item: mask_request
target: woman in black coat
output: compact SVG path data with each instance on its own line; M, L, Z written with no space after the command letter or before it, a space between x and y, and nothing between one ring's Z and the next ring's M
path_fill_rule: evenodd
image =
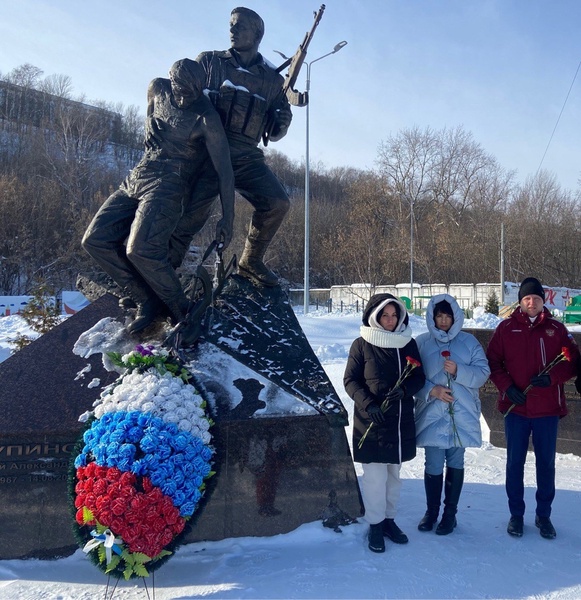
M425 378L421 365L412 369L399 386L394 387L408 365L407 357L420 364L419 352L416 343L412 338L408 315L404 304L392 294L378 294L371 297L363 314L363 324L360 330L361 336L354 341L351 347L344 377L345 389L354 402L353 447L354 461L362 463L363 472L360 483L365 509L366 520L371 524L368 536L370 549L375 552L384 552L385 548L383 537L387 537L396 543L407 543L408 539L394 521L401 488L400 473L401 463L413 459L416 453L413 395L424 386ZM361 444L361 440L370 426L372 427ZM384 409L380 407L385 400Z

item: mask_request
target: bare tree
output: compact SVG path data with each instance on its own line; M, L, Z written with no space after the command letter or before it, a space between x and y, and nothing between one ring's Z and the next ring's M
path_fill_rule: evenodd
M422 131L417 128L405 130L387 139L380 147L378 165L387 187L398 202L398 221L401 229L406 220L414 234L414 269L419 278L430 283L448 283L473 273L466 247L474 248L479 240L477 222L491 206L499 206L506 202L512 175L505 173L494 159L486 153L473 139L471 134L459 127L455 129L437 131L427 128Z
M73 87L71 78L69 76L57 74L46 76L38 86L39 90L52 95L60 97L58 98L72 99L72 91Z
M39 68L29 63L24 64L15 68L6 75L5 75L4 80L16 85L32 89L37 89L40 85L42 76L44 72Z

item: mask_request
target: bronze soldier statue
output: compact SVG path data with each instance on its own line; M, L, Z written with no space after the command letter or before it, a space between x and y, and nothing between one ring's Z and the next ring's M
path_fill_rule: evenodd
M284 78L257 52L264 33L264 23L260 16L250 9L240 7L232 10L230 21L231 49L224 51L203 52L196 59L202 66L206 75L205 88L222 121L229 143L236 190L253 205L254 209L244 250L239 261L240 274L247 276L262 285L273 286L278 283L277 276L263 264L265 252L284 219L289 207L289 198L282 185L267 165L262 150L257 147L265 131L269 130L269 139L276 141L285 136L293 115L283 89ZM194 235L205 223L217 191L216 177L210 164L195 185L189 205L173 236L173 243L184 256Z
M216 237L225 247L231 242L234 213L234 182L227 139L219 117L212 105L202 92L206 74L199 64L189 59L182 59L172 66L169 79L156 78L149 85L146 134L146 151L142 159L117 190L104 203L91 222L82 240L83 247L121 288L137 307L136 319L128 326L128 331L137 332L148 326L165 307L174 322L182 321L189 304L175 270L181 263L184 255L172 245L171 238L188 203L191 192L204 164L208 162L213 166L212 173L222 202L222 217L217 226Z

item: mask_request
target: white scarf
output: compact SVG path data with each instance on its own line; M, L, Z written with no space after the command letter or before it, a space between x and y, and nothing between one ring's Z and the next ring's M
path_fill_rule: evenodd
M360 328L360 334L363 339L372 345L383 348L401 348L405 347L412 337L412 329L408 326L404 325L405 318L407 313L405 306L401 301L394 299L386 299L377 306L368 317L369 326L362 325ZM378 319L384 308L390 303L397 304L400 310L400 318L393 332L385 330L379 323Z
M403 348L408 344L412 337L412 328L407 325L403 331L393 332L388 331L382 328L378 328L362 325L360 328L360 334L363 339L372 345L383 348Z

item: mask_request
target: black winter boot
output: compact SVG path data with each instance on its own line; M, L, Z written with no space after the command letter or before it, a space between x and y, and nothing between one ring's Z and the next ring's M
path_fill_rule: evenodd
M464 474L464 469L457 469L447 467L446 472L445 483L444 510L442 518L436 529L436 534L441 535L449 535L457 525L456 517L457 507L463 484Z
M368 546L370 550L377 553L381 553L385 552L385 544L383 534L382 526L382 522L375 524L371 525L368 534Z
M443 474L433 475L424 472L424 485L426 494L427 510L424 516L418 525L418 530L423 531L432 531L434 525L437 521L439 513L443 483Z

